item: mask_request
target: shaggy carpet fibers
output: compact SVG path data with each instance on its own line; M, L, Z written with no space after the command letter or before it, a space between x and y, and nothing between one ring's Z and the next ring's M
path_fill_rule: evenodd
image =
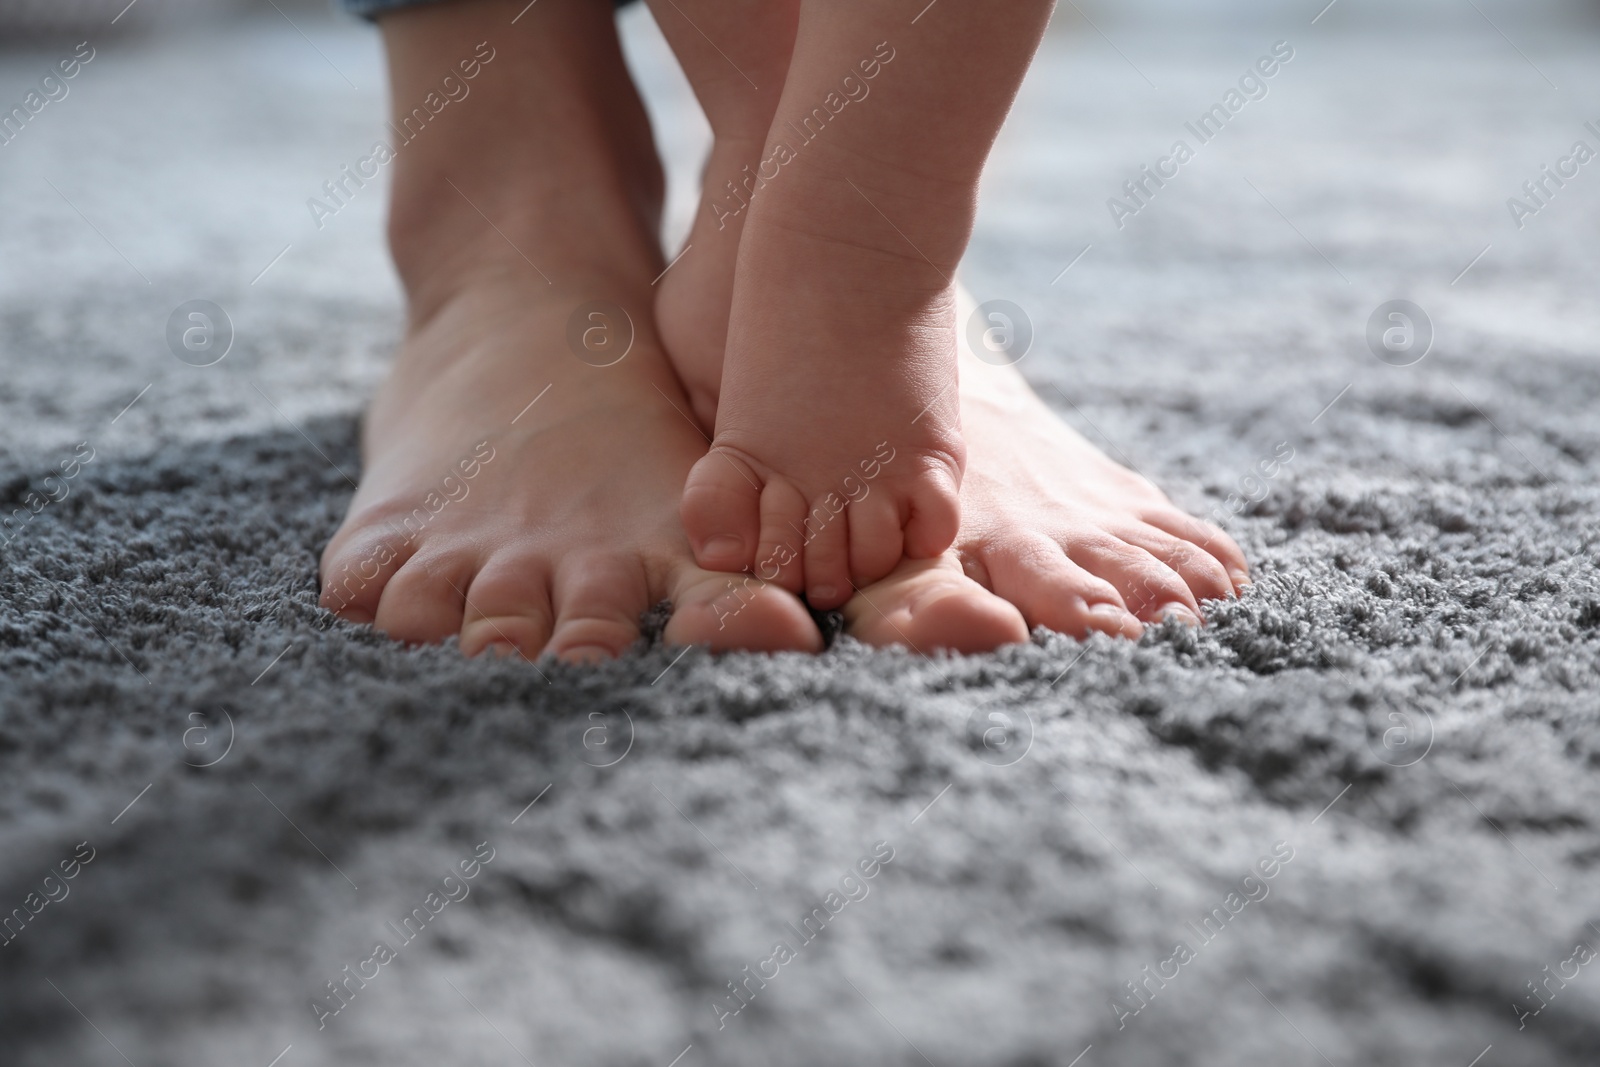
M103 41L72 87L0 153L6 219L0 263L0 498L6 514L63 489L0 548L0 907L0 1056L7 1064L768 1065L1588 1064L1600 1044L1600 860L1600 602L1595 531L1600 512L1600 314L1592 297L1600 180L1583 167L1517 228L1504 201L1586 139L1600 78L1592 46L1510 26L1514 48L1473 15L1410 40L1342 30L1343 4L1320 21L1238 38L1053 35L998 149L969 269L979 299L1010 298L1030 313L1037 338L1023 365L1067 419L1202 514L1223 508L1258 569L1256 586L1196 632L1160 627L1136 643L1049 635L984 657L871 651L843 637L821 656L713 655L652 645L604 668L462 661L452 647L407 650L317 609L315 564L357 477L356 418L395 340L399 305L378 237L382 189L367 187L319 231L304 203L376 136L381 72L369 30L325 20ZM682 180L704 135L644 13L629 14L629 37ZM164 336L173 307L203 297L227 308L236 335L226 359L206 368L174 360ZM1295 55L1207 144L1185 128L1284 38ZM1368 348L1368 318L1399 297L1425 308L1433 338L1397 355ZM1105 201L1183 138L1195 154L1118 229ZM58 55L44 48L3 56L0 100L18 99Z

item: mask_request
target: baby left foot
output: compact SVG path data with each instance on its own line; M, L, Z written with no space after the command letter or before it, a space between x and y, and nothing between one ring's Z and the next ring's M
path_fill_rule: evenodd
M829 200L797 172L756 199L739 246L740 277L730 317L713 444L688 477L681 505L682 522L699 564L706 569L750 572L807 598L813 609L839 608L857 586L883 578L901 558L933 559L950 545L958 528L957 501L963 451L953 403L956 364L953 293L929 262L868 245L855 231L878 221L880 243L899 239L842 180L829 188ZM771 215L800 200L840 233L807 234L791 220L775 223Z

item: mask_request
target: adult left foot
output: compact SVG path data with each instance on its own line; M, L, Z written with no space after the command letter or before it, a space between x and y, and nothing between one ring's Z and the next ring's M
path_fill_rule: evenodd
M1150 481L1116 463L1055 416L1012 366L998 367L979 361L962 339L960 362L961 419L968 448L968 464L961 492L962 527L953 548L935 561L905 561L888 577L861 590L844 608L847 633L869 644L974 652L1025 641L1034 626L1082 637L1094 632L1137 638L1146 623L1169 617L1197 626L1203 617L1201 601L1236 595L1250 580L1242 550L1223 531L1178 509ZM963 288L957 320L965 323L975 308Z

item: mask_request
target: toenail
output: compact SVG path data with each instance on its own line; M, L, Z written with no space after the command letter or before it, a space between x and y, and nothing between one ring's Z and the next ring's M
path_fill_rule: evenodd
M1242 570L1235 569L1229 571L1230 578L1236 588L1242 588L1251 585L1252 581L1248 573Z
M1201 621L1188 606L1181 603L1173 602L1162 606L1157 613L1158 617L1164 621L1169 620L1176 621L1186 626L1199 626Z
M738 559L742 558L744 547L742 538L731 535L716 535L706 539L702 546L702 553L706 556L712 558L721 558Z
M521 650L513 643L506 641L492 641L486 645L482 651L501 658L521 655Z
M1103 632L1109 635L1136 638L1143 633L1144 626L1134 615L1118 605L1107 603L1090 605L1087 612L1091 631Z
M614 659L616 654L608 647L590 644L576 646L564 650L558 655L562 660L574 663L594 663Z
M808 599L820 602L826 602L834 599L837 595L837 588L830 585L814 586L810 591Z
M1103 624L1119 629L1123 626L1125 619L1133 617L1117 604L1103 603L1090 606L1086 614Z

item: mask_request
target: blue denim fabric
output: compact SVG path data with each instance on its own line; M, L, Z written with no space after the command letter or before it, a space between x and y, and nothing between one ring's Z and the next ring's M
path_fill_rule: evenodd
M425 3L447 2L447 0L337 0L338 6L346 12L372 20L384 13ZM632 0L614 0L614 5L619 8L632 2Z
M338 0L338 6L348 13L368 18L373 18L382 13L420 3L435 2L435 0Z

